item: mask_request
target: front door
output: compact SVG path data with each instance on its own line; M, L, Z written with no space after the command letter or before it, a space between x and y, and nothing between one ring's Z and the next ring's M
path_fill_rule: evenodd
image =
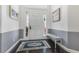
M46 15L47 11L48 10L42 9L36 9L32 8L34 9L29 8L27 10L26 8L26 13L28 13L29 17L29 24L31 28L31 29L28 30L28 36L25 36L29 39L40 39L44 38L43 33L44 35L44 29L45 31L44 26L43 14L44 15ZM27 19L26 18L26 20L27 20Z

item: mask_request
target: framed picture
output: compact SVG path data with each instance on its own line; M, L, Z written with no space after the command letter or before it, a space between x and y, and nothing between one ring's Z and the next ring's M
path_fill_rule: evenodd
M56 9L52 14L53 18L53 22L57 22L60 21L60 8Z
M17 5L9 5L9 14L10 18L15 19L17 19L18 18L19 8Z

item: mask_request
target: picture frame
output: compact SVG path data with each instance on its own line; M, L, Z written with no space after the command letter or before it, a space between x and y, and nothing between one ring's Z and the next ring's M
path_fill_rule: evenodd
M13 19L17 20L19 12L19 7L15 5L9 5L9 17Z
M53 13L52 11L53 22L59 22L60 20L60 8L56 9Z

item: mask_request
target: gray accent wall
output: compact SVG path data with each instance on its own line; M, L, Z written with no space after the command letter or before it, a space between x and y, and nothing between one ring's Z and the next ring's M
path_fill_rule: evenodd
M0 45L1 49L0 47L1 51L1 52L5 52L6 51L15 43L21 38L22 38L22 34L23 34L22 30L14 30L16 31L11 31L3 33L0 33L0 40L1 44Z
M68 32L68 47L75 50L79 50L79 32Z
M1 32L0 34L0 53L1 51Z
M22 39L24 34L24 30L23 29L19 29L19 39Z
M79 50L79 32L75 32L65 31L53 29L48 29L48 33L61 37L63 40L63 44L67 47L71 49L78 50Z
M63 43L66 47L68 42L67 40L67 36L69 34L65 31L53 29L48 29L48 33L55 35L63 39Z
M12 31L3 33L0 35L2 35L1 44L1 52L4 52L8 50L19 38L19 33L17 29L16 31Z

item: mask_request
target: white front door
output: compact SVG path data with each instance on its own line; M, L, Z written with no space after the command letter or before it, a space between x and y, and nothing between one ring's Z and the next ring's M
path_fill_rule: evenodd
M32 39L40 39L44 38L43 33L44 35L44 24L43 15L46 15L47 11L48 10L42 9L26 9L26 13L30 14L29 15L29 20L31 28L29 31L27 38Z

